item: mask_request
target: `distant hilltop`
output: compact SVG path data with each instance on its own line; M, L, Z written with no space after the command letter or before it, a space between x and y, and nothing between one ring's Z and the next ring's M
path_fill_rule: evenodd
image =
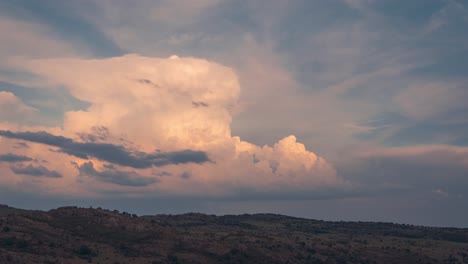
M357 222L334 222L299 218L273 214L251 214L218 216L193 213L172 215L137 216L129 213L99 208L83 208L72 206L62 207L48 211L37 211L16 209L5 205L0 205L0 263L142 263L149 264L202 263L229 263L233 264L248 263L313 263L317 264L326 263L468 263L468 229L427 227L385 223Z

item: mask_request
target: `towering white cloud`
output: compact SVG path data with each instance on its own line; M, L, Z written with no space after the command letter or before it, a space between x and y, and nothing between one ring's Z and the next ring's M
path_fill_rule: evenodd
M49 84L67 87L72 95L91 104L87 111L78 111L66 112L62 135L79 140L91 140L124 145L128 148L148 153L155 151L167 152L187 149L206 152L211 162L169 165L164 170L169 177L161 177L160 168L140 169L137 177L160 177L156 183L145 188L171 192L194 193L227 193L238 190L249 189L266 191L273 190L295 190L342 183L332 166L324 160L308 150L292 136L285 137L273 146L257 146L232 136L230 127L233 113L238 105L240 87L236 74L231 69L216 63L196 58L181 58L174 56L167 58L152 58L135 55L127 55L122 57L90 60L77 58L40 60L22 62L21 66L33 73L43 77ZM105 163L94 160L96 170L106 171ZM76 168L86 161L77 159L78 164L70 165ZM98 179L94 174L88 180ZM100 130L96 127L106 128ZM107 184L112 181L107 179Z

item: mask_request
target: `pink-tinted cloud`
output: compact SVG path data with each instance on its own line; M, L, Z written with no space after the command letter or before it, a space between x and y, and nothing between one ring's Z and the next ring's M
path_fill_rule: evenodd
M0 103L1 107L0 116L0 121L19 121L29 118L38 111L34 108L26 105L17 97L11 92L0 91Z
M332 165L308 150L291 135L280 140L272 146L256 146L231 135L232 114L239 109L238 101L241 88L234 70L219 64L198 58L154 58L135 55L127 55L110 59L90 60L77 58L18 61L17 66L43 78L44 82L54 86L64 86L78 99L89 102L91 106L85 111L72 111L65 113L63 129L45 128L43 133L37 128L28 127L12 128L4 124L2 134L12 149L18 139L29 141L33 147L44 151L40 154L29 149L22 149L22 154L36 154L31 156L47 160L49 170L54 170L64 176L59 185L74 189L74 193L85 192L98 193L108 191L131 192L141 188L147 192L186 194L228 195L247 189L254 191L300 191L311 190L325 186L346 186L345 182L338 177ZM172 154L191 158L193 153L206 153L207 158L200 162L193 160L186 162L171 162ZM136 163L127 161L147 160L150 156L160 160L165 159L169 161L160 164L155 161L149 166L131 166ZM159 177L159 167L164 167L167 177ZM62 163L58 166L51 158L56 156Z

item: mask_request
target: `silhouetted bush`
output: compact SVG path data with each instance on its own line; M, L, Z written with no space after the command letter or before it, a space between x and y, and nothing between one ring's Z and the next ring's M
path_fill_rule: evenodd
M29 242L25 240L19 240L16 244L17 248L22 249L28 248L29 246Z
M92 251L89 247L85 245L81 245L79 249L78 250L78 254L81 256L96 256L96 253Z
M178 260L177 256L172 255L168 255L168 261L170 261L172 263L177 263L178 261Z
M14 237L7 237L9 238L4 238L2 241L2 243L3 245L8 247L9 246L13 246L15 244L16 240Z

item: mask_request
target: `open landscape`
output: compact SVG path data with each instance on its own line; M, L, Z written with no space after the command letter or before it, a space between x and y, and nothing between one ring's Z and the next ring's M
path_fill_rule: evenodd
M386 223L354 222L333 222L305 219L273 214L252 214L219 216L194 213L174 215L139 216L112 210L71 207L64 207L48 211L31 211L2 206L0 210L0 263L150 263L351 263L468 263L468 229L426 227Z
M133 264L220 263L243 264L353 264L421 264L468 263L468 0L68 0L0 0L0 264L69 264L88 263Z

